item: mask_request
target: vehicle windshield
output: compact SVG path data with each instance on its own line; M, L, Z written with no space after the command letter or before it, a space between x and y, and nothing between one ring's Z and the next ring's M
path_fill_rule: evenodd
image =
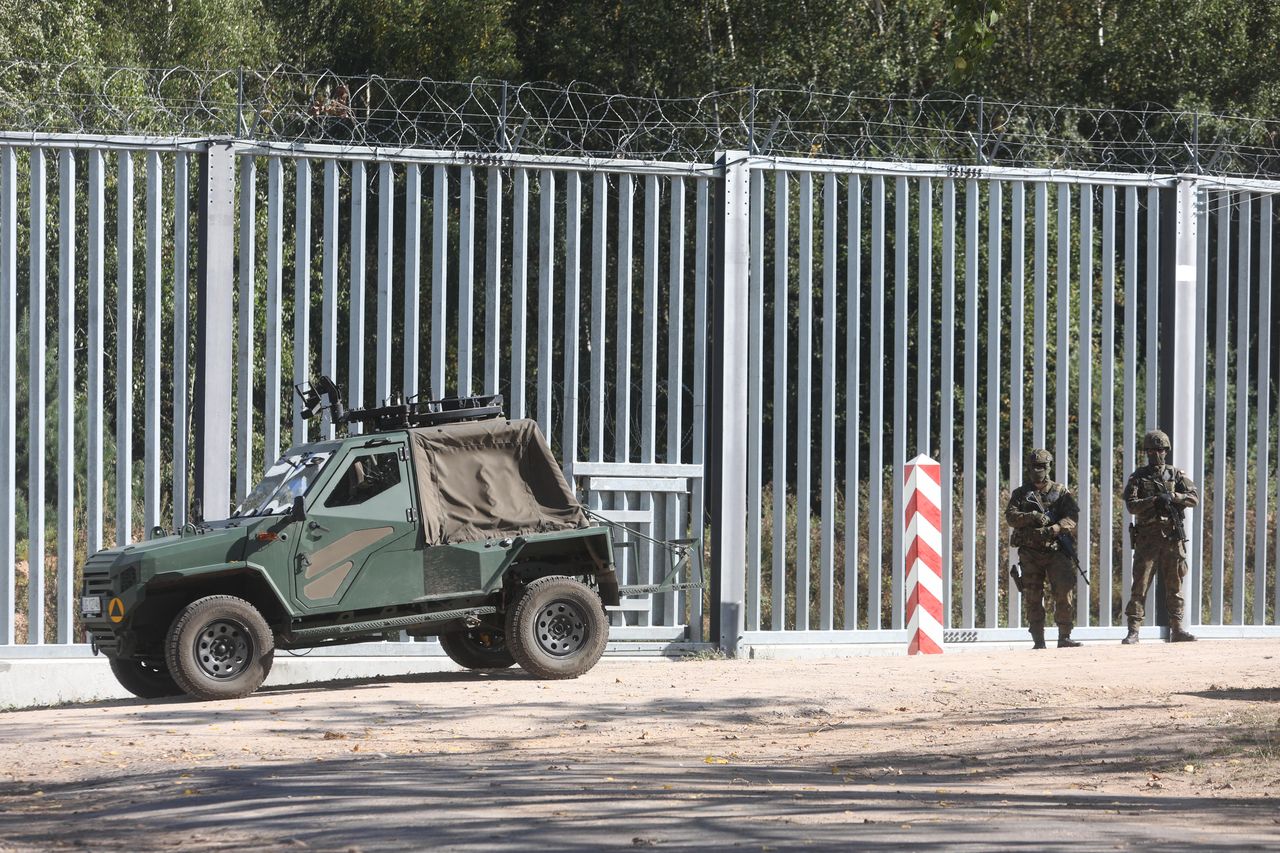
M320 451L307 451L282 457L267 470L262 479L249 493L242 504L237 508L232 517L280 514L289 511L296 496L305 495L309 487L316 481L332 454L331 449Z

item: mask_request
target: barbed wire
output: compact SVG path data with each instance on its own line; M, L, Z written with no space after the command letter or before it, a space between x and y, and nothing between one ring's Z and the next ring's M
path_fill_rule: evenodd
M247 140L430 149L491 154L513 153L650 160L706 161L717 150L744 150L763 155L1157 173L1201 173L1237 177L1280 176L1280 122L1146 105L1125 109L1035 105L941 92L915 98L877 97L799 89L740 87L688 98L664 98L607 93L586 84L514 83L479 79L466 82L340 75L287 68L230 70L121 68L8 60L0 62L0 129L30 133L124 134L196 137L229 135Z

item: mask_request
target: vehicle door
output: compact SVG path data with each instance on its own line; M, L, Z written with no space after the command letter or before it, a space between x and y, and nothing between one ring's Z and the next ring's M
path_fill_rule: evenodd
M418 522L406 441L380 440L350 449L334 463L334 473L308 501L297 544L293 595L302 608L354 610L400 603L422 596L421 555L417 548Z

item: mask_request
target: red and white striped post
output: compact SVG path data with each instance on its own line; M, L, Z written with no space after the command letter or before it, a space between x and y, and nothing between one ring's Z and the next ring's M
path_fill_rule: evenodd
M905 558L907 603L906 614L909 643L908 655L943 653L943 600L941 550L941 472L939 463L922 454L906 464L904 472L905 484L905 523L906 543Z

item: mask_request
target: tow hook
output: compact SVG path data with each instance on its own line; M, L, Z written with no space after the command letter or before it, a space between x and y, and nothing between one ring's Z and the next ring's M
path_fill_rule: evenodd
M92 653L95 657L99 655L99 649L96 642L96 636L90 633L90 644Z
M478 627L481 623L481 619L474 613L468 613L463 618L464 626L469 630Z

